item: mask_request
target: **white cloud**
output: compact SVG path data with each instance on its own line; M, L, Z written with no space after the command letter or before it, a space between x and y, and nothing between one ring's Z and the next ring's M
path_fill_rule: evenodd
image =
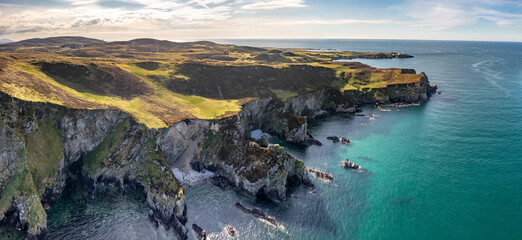
M415 26L429 27L435 29L445 29L455 27L455 26L466 25L473 23L476 19L476 17L470 16L467 11L463 10L458 7L445 4L440 4L422 3L414 9L416 10L409 11L406 15L418 20L411 24Z
M310 20L286 20L269 22L261 23L261 25L310 25L314 24L319 25L326 25L349 24L361 24L359 23L368 24L404 24L407 22L399 22L388 20L377 20L379 19L372 20L350 19L312 19Z
M366 9L370 12L380 12L372 16L358 14L348 7L341 9L346 14L336 15L318 11L308 15L273 16L266 17L261 9L298 8L307 7L305 0L116 0L124 3L144 5L140 7L103 7L112 5L99 4L103 0L60 0L64 6L54 5L50 7L0 3L0 35L14 39L63 35L83 35L108 39L118 39L142 37L185 38L195 39L257 37L290 37L294 38L307 37L355 37L378 38L382 37L393 38L400 32L401 36L418 37L442 37L445 29L461 26L470 26L484 19L495 23L506 31L522 29L522 15L520 11L508 10L518 7L516 0L439 0L431 2L420 0L407 0L403 5L393 6L382 9ZM344 31L338 31L341 26Z
M134 3L147 4L143 8L135 10L130 10L117 8L105 8L95 5L86 6L81 4L71 8L63 9L59 8L49 9L23 9L2 18L0 22L0 35L33 32L37 32L48 33L54 31L74 29L79 32L81 28L105 27L118 27L139 28L144 25L150 28L167 30L170 28L178 28L182 25L202 25L206 23L225 20L230 18L232 13L231 7L227 5L212 7L203 7L189 3L181 3L173 1L151 0L135 0ZM205 0L207 4L211 1L216 3L223 0ZM71 2L88 2L86 1L81 1L67 0Z
M208 8L208 5L211 4L219 4L227 2L229 0L193 0L188 3L194 3L198 5L202 6L206 8Z
M410 26L421 27L427 27L436 30L442 30L460 26L466 26L474 24L480 19L486 19L495 23L500 26L518 24L522 23L522 14L516 14L487 9L488 7L495 6L495 7L513 5L513 2L498 0L459 0L445 1L445 0L434 2L421 1L415 0L399 6L394 7L395 10L412 19Z
M73 5L83 5L90 4L98 2L98 0L62 0L68 2L69 2Z
M249 4L244 5L243 4L242 9L272 9L285 8L306 7L303 0L275 0L273 1L261 1Z

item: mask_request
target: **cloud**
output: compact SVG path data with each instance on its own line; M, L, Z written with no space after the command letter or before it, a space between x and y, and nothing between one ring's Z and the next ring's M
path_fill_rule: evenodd
M194 3L198 5L202 6L206 8L208 8L208 5L211 4L219 4L227 2L229 0L193 0L188 3Z
M150 29L163 30L167 30L171 28L177 28L181 25L196 25L208 24L212 22L225 20L230 18L232 13L231 7L226 5L221 6L209 7L195 6L186 2L184 3L173 1L149 0L136 0L132 1L126 0L119 0L125 4L144 4L141 8L123 8L105 7L98 5L101 1L89 1L93 5L84 6L84 1L80 1L66 0L77 3L82 2L82 4L67 9L61 8L23 9L2 18L0 22L0 34L12 34L34 32L50 33L62 30L68 30L81 31L82 27L92 29L96 27L102 27L106 29L112 27L123 27L140 29L141 26L146 26ZM211 0L215 3L222 0ZM205 2L210 4L208 0Z
M328 5L319 9L312 9L305 0L22 0L3 0L11 4L0 3L0 35L14 39L62 35L86 35L116 39L131 37L160 37L177 39L188 38L196 39L258 37L350 37L357 36L376 38L380 37L393 38L399 33L414 36L444 36L445 30L457 27L471 26L485 20L495 23L498 29L514 32L515 37L521 36L517 29L522 30L522 10L519 2L512 0L439 0L430 2L422 0L407 0L401 5L378 7L345 1L335 6ZM269 9L296 8L291 16L278 16ZM488 23L485 27L494 29L495 25ZM339 31L341 26L347 31Z
M98 0L63 0L63 1L71 3L71 5L83 5L92 4L98 2Z
M405 24L408 22L400 22L389 20L381 20L377 19L373 20L351 19L312 19L310 20L286 20L269 22L261 23L261 25L318 25L326 25L349 24L401 24Z
M492 10L492 8L500 8L506 10L506 6L511 6L515 3L509 1L493 0L457 0L447 1L443 0L438 2L416 1L411 1L403 5L395 6L394 9L403 15L411 18L411 26L418 27L426 27L435 30L441 30L448 29L460 26L466 26L474 24L481 19L485 19L494 22L500 26L519 24L522 23L522 14L515 14L497 10Z
M112 0L107 0L103 1L99 1L95 3L104 8L117 8L136 9L140 9L146 7L146 5L141 4L133 2L124 1Z
M303 0L276 0L274 1L261 1L250 4L243 5L241 9L270 9L287 8L306 7Z

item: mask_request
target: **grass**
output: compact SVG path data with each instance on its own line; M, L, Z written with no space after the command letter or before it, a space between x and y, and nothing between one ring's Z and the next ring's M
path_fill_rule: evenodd
M34 89L21 87L14 85L3 85L9 94L27 101L34 101L49 102L76 108L107 108L111 107L121 109L127 112L133 116L140 122L151 128L161 128L188 118L193 118L212 119L232 113L236 113L240 111L240 100L222 100L212 99L191 95L185 95L172 92L159 85L154 85L148 77L142 76L147 70L143 69L138 77L148 81L153 89L153 93L149 95L140 96L130 99L124 99L119 97L99 95L86 92L81 92L61 84L56 81L42 72L35 66L25 63L21 63L16 66L19 70L32 75L39 80L56 87L73 97L84 100L89 107L59 100L45 95ZM131 71L142 68L134 66Z
M358 90L358 88L350 84L348 84L344 85L341 89L340 87L340 90L343 91Z
M213 146L222 144L221 140L222 138L222 136L220 132L218 131L210 130L206 135L203 143L202 150L203 154L205 152Z
M271 89L269 90L276 94L277 97L282 100L285 101L289 99L298 95L298 93L294 91L287 90L275 89Z
M48 121L39 122L39 124L37 131L27 136L26 139L27 155L28 159L27 166L30 171L36 186L37 193L40 195L44 193L46 187L50 187L53 182L54 181L59 161L63 159L63 147L64 149L61 133Z
M32 194L29 198L29 207L26 215L29 223L29 227L27 231L31 233L35 234L38 228L38 226L46 226L47 220L47 216L45 210L40 201L40 199L37 194Z
M183 120L192 118L213 119L234 115L241 110L241 105L259 96L234 96L224 100L214 95L198 94L198 91L177 91L167 86L174 80L185 80L189 82L195 80L189 78L187 73L180 74L178 67L185 63L196 63L205 66L220 66L224 67L235 66L267 66L285 71L290 67L296 65L304 65L329 68L335 70L336 80L327 83L314 85L315 88L328 86L342 91L351 90L365 91L369 89L382 88L392 84L417 83L421 77L417 74L401 74L399 69L392 69L387 72L367 66L360 69L353 64L332 62L332 58L369 57L387 53L335 52L312 52L301 49L289 49L253 48L229 45L193 43L164 45L153 43L138 44L122 42L118 44L108 44L96 45L76 50L70 50L45 53L16 51L0 53L3 59L4 71L0 73L0 90L23 100L39 102L48 102L73 108L90 109L98 109L115 108L123 110L133 116L136 120L150 128L163 128ZM128 98L94 93L84 86L72 84L63 85L69 80L46 75L34 62L66 62L72 64L88 66L94 65L118 68L137 77L145 82L147 91ZM237 91L259 93L273 92L279 99L286 100L302 92L309 91L310 83L291 82L291 88L280 88L272 86L256 86L250 92L247 84ZM255 60L262 54L275 55L275 61ZM355 77L355 73L365 72L370 72L369 79ZM215 86L213 82L203 82L202 89L205 85ZM117 88L106 92L118 92ZM280 55L284 61L277 60ZM189 95L193 93L206 96ZM285 83L294 79L285 79ZM202 73L206 75L204 67Z
M143 158L144 162L140 163L138 167L137 173L140 177L138 178L144 186L149 187L155 194L164 194L177 200L180 196L178 191L182 191L180 187L179 183L170 170L170 168L161 154L156 150L156 137L151 137L143 128L144 134L140 137L141 140L145 140L140 150L147 157ZM159 201L163 201L160 197Z
M33 192L35 191L33 183L30 174L29 170L24 166L18 168L15 174L11 178L2 191L2 198L0 198L0 213L4 213L11 207L12 201L14 197L22 195L22 193L26 192Z
M120 63L122 64L117 64L117 66L133 74L142 78L142 79L146 79L150 78L147 76L153 75L160 76L168 78L170 74L172 71L165 67L165 63L164 63L159 66L164 65L158 69L154 70L148 70L135 65L136 64L130 63Z
M0 198L0 218L3 218L3 214L11 207L13 198L19 196L26 196L29 202L27 212L25 213L29 224L28 233L35 233L38 226L43 226L46 222L46 213L40 201L39 193L38 195L31 173L25 166L24 166L19 168L2 191L2 198Z

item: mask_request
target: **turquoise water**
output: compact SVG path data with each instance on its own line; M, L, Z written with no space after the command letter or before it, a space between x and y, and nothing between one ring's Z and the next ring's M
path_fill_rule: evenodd
M209 232L212 238L220 239L227 238L222 229L227 225L235 227L242 239L521 239L522 232L522 43L370 40L222 40L222 42L259 46L289 47L332 48L344 50L404 52L416 56L410 59L376 60L360 60L376 67L404 67L426 72L431 82L438 85L443 94L433 96L431 101L417 107L393 108L388 113L372 108L364 108L364 114L375 114L375 120L365 117L331 116L311 125L309 132L325 144L321 147L300 148L288 145L288 151L305 161L305 165L331 173L336 179L330 184L313 179L316 189L296 188L286 203L277 205L266 201L252 201L230 190L223 190L208 184L186 189L188 212L188 226L195 222ZM53 207L49 215L49 225L52 236L67 236L71 239L86 238L81 233L91 234L89 239L128 239L136 235L143 239L156 239L165 237L165 229L154 230L148 222L146 210L139 207L143 199L138 197L123 196L106 204L99 201L82 205L87 211L74 211L74 218L62 212L63 203ZM234 208L236 200L250 207L255 205L275 218L284 228L276 229ZM344 170L339 164L345 157L364 167L363 171ZM335 144L325 139L330 135L345 136L351 139L352 145ZM130 225L127 230L135 235L117 235L116 228ZM70 200L69 194L60 201Z
M239 44L263 46L333 48L367 51L402 51L415 55L414 59L368 60L361 61L377 67L405 67L427 72L431 82L438 85L443 92L421 107L393 108L389 113L366 107L363 112L376 114L375 121L365 117L330 116L311 128L311 133L326 145L319 147L313 146L306 149L289 149L293 154L305 161L306 165L331 173L337 179L332 183L315 182L319 196L298 189L299 199L292 198L286 207L276 207L275 211L268 205L260 204L285 225L290 235L276 232L274 238L303 239L521 239L522 232L522 44L500 43L411 41L299 41L295 44L289 41L263 42L233 41ZM245 228L245 235L266 238L264 232L267 226L258 226L256 230L250 229L251 223L236 223ZM191 206L206 205L209 201L193 199L189 201L189 216L192 220L205 215ZM339 161L348 158L364 167L366 171L347 171L340 166ZM330 135L345 136L353 140L350 146L330 143L324 139ZM205 186L188 192L189 196L199 196L197 191L210 191L204 196L220 195L219 190L211 191ZM231 208L229 215L241 214ZM215 204L232 204L230 200ZM208 225L214 225L210 219Z

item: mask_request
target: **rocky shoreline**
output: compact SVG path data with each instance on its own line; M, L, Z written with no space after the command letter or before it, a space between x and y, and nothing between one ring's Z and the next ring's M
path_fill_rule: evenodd
M329 87L298 95L285 101L270 97L258 99L245 104L238 115L216 120L185 120L163 129L149 129L133 120L128 114L118 110L90 110L70 109L52 104L28 102L0 93L0 169L2 173L0 181L0 219L20 226L27 231L29 239L45 239L47 232L46 212L44 206L52 205L61 195L73 165L79 165L81 177L86 190L85 197L94 199L97 190L105 188L116 188L123 192L129 187L141 189L146 194L151 222L174 229L180 239L187 239L185 199L182 186L171 169L178 169L183 173L207 171L224 181L242 194L254 198L262 195L274 201L286 202L289 189L297 185L313 186L304 163L287 152L281 146L260 144L250 138L251 130L259 129L290 143L308 145L321 143L308 134L308 121L326 113L354 113L361 107L368 104L414 103L427 101L435 89L424 74L420 82L400 85L391 85L384 89L367 91L349 90L342 92ZM40 169L34 167L37 153L50 156L39 163ZM50 181L46 182L38 181L42 174Z

